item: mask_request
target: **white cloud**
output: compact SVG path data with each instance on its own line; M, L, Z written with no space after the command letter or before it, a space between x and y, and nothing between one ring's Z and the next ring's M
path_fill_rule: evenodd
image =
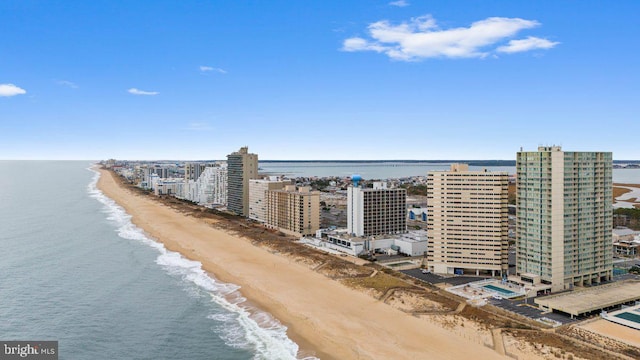
M356 37L350 38L345 40L343 44L343 50L352 52L355 51L364 51L369 50L378 52L382 52L388 49L387 47L373 43L369 42L363 38Z
M209 123L203 122L192 122L188 124L188 126L184 129L192 131L209 131L213 130L213 127L208 124Z
M201 72L210 72L212 71L217 72L222 74L226 74L227 72L227 71L221 68L217 68L208 66L200 66L199 68Z
M409 3L405 0L396 0L398 1L393 1L388 4L388 5L393 6L400 7L404 7L409 6Z
M0 97L10 97L12 96L26 94L26 90L23 89L13 84L0 84Z
M498 52L508 53L512 53L528 51L539 49L550 49L561 43L551 41L546 39L530 36L525 39L515 40L509 41L508 45L502 46L497 48Z
M152 91L146 91L140 90L136 88L132 88L127 91L130 93L136 95L158 95L159 93L160 92Z
M497 43L515 35L521 30L533 28L540 25L538 21L513 18L493 17L474 22L468 27L440 29L432 15L426 15L395 25L386 20L371 23L368 27L370 40L359 37L354 37L344 40L342 50L351 52L358 51L373 51L385 54L394 60L414 61L429 58L484 58L493 52Z
M61 85L69 87L75 89L79 88L78 87L76 84L70 81L62 80L56 82L60 85Z

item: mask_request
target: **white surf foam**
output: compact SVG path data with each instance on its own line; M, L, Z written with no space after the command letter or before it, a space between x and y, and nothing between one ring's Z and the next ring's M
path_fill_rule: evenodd
M131 222L131 216L114 201L106 196L96 187L100 173L90 168L95 174L88 186L89 195L102 203L108 220L113 221L117 228L118 235L123 238L141 242L155 249L160 253L155 262L171 275L181 277L186 283L194 285L210 294L213 301L228 312L226 313L217 313L207 316L218 324L215 329L228 346L246 349L254 352L254 359L297 359L299 346L286 336L287 327L283 325L269 314L244 304L246 300L240 293L238 285L220 282L203 270L200 262L189 260L178 253L167 250L164 245L151 239L139 228ZM304 360L318 359L314 357L304 357Z

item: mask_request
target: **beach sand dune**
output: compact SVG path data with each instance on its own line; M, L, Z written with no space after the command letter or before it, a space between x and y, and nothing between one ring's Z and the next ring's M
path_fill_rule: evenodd
M98 186L104 193L126 209L134 223L170 250L178 252L188 258L202 262L204 269L223 281L240 285L242 294L258 307L270 313L288 327L288 334L307 353L311 352L323 359L493 359L503 357L488 347L470 341L432 323L405 313L360 292L347 287L287 258L251 244L248 240L215 228L203 221L187 216L145 197L137 195L118 185L110 172L102 170Z

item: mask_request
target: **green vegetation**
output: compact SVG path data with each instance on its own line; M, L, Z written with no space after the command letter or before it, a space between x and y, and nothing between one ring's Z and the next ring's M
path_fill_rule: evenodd
M640 230L640 209L634 208L619 208L614 210L614 215L623 215L628 217L628 222L624 225L634 230Z
M423 184L415 185L406 184L402 184L401 187L406 189L407 191L407 195L417 195L426 196L427 194L427 185Z
M373 277L365 277L351 278L343 279L342 282L351 287L368 289L372 289L382 294L386 293L389 289L394 288L403 287L407 288L412 286L402 280L384 273L380 272Z
M319 179L311 181L310 186L315 190L321 191L323 190L330 185L330 181L332 180L323 178L321 179Z

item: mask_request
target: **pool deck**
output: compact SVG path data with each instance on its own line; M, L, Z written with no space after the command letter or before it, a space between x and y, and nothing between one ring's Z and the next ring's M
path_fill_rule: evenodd
M496 295L508 299L526 295L520 291L520 290L501 283L500 280L494 279L488 279L479 281L447 288L446 290L450 292L471 300L484 299L492 297ZM503 290L504 292L487 287L488 284L496 288ZM508 295L507 292L512 293L512 295Z
M640 317L640 304L635 306L626 308L621 310L608 313L605 315L603 315L603 318L609 321L629 327L634 328L632 329L640 330L640 321L630 320L632 319L627 319L619 317L621 314L628 313L633 314ZM640 334L637 335L640 336Z

